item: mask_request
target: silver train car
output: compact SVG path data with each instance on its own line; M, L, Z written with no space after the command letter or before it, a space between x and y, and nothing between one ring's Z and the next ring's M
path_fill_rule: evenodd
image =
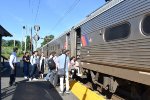
M139 100L146 100L150 99L149 95L150 93L150 0L111 0L101 7L89 15L82 21L78 24L74 26L68 31L61 36L40 48L45 52L49 52L54 51L60 52L61 49L69 49L71 52L71 56L76 56L80 62L80 66L83 70L83 71L87 72L87 76L91 83L97 86L97 90L102 92L107 91L111 94L117 93L125 98ZM49 53L44 53L47 55Z

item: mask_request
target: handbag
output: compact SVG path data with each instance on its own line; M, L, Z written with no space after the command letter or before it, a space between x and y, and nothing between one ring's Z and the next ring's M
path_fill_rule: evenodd
M64 68L58 69L58 74L61 78L61 76L65 76L66 63L66 60L67 56L65 56L65 59Z

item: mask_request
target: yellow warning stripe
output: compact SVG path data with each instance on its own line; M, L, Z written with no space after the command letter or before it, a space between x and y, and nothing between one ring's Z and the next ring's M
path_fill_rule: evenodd
M102 96L97 94L86 87L80 83L75 81L71 81L70 84L70 88L73 94L78 98L80 99L78 100L105 100L103 96L102 98Z

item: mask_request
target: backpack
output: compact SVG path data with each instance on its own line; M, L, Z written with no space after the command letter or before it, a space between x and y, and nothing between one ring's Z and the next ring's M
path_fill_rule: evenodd
M53 59L53 56L52 58L48 60L48 66L50 70L56 69L56 65Z

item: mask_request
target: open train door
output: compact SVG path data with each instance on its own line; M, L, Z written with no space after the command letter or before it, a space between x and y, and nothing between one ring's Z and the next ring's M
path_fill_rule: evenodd
M65 47L63 48L66 49L71 50L71 42L70 37L70 33L69 31L66 35Z
M80 57L81 41L81 31L80 27L75 29L73 28L71 29L71 33L70 36L71 34L70 40L71 38L71 56L74 56L79 59Z

